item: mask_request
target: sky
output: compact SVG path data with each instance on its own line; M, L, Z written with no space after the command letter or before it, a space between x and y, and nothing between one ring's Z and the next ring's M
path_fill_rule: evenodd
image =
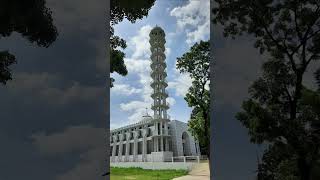
M151 64L150 56L149 33L151 29L158 25L165 31L166 37L165 51L167 67L166 71L167 75L169 97L166 101L171 105L168 113L171 119L186 122L189 120L191 109L187 104L184 98L192 81L188 74L181 74L176 67L176 60L189 50L192 45L197 42L209 40L210 34L210 5L209 0L198 1L198 0L162 0L156 2L149 12L148 16L140 20L137 20L134 24L126 20L114 26L115 31L115 35L119 36L125 40L128 46L124 51L126 55L125 59L125 63L128 70L128 75L123 77L115 73L111 76L115 78L114 86L111 90L110 111L111 109L110 127L113 129L140 121L142 116L146 114L146 107L149 114L153 115L151 108L152 100L150 96L152 91L150 84L152 80L149 74L151 73L150 62Z

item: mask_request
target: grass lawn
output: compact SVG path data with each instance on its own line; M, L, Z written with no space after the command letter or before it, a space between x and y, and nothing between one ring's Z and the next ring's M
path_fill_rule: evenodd
M184 170L147 170L139 168L121 168L111 167L111 180L172 180L173 178L182 176L187 174L188 172Z

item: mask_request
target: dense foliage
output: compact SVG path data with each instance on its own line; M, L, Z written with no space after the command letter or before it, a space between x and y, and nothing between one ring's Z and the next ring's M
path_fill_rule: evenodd
M258 179L297 179L306 180L315 179L314 169L318 167L319 161L319 118L317 113L320 108L318 102L319 91L308 89L303 85L303 79L310 63L319 59L320 47L320 3L315 0L295 1L284 0L280 1L268 0L259 1L255 0L215 0L217 6L213 9L214 17L214 23L220 24L224 30L224 35L234 38L244 34L251 35L255 40L254 46L263 54L267 55L270 59L262 66L263 74L249 89L250 98L242 103L243 111L237 114L237 117L248 130L252 143L266 143L268 146L258 167Z
M23 1L17 0L0 0L0 38L10 36L14 31L20 34L31 42L33 42L42 47L49 47L56 39L58 35L57 30L53 23L50 9L46 7L45 0L27 0ZM7 81L12 79L12 75L9 66L16 63L15 57L7 51L0 51L0 83L5 84Z
M210 134L209 130L210 128L210 92L208 87L210 80L210 45L209 41L201 41L193 45L190 50L177 59L177 69L182 73L188 73L192 80L192 85L189 89L187 95L186 93L185 99L190 107L193 107L191 118L188 124L190 130L194 137L198 140L203 151L210 157L210 152L209 147L210 143Z

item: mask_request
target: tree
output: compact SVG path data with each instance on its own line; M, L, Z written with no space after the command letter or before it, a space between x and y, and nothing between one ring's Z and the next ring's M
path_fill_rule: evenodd
M262 67L263 73L262 77L255 81L249 90L251 98L243 103L242 107L244 111L237 114L236 116L249 131L252 142L259 143L268 142L268 147L265 151L262 160L258 167L258 179L263 180L267 179L274 180L281 180L285 179L292 180L300 179L299 164L299 154L296 148L289 143L284 134L294 136L300 139L301 146L305 148L306 154L309 160L310 168L310 179L316 179L314 171L319 157L319 148L318 146L320 138L316 125L319 120L320 105L319 92L313 91L303 87L301 98L298 103L299 121L297 124L289 126L288 121L289 105L286 99L287 93L286 88L292 85L294 80L294 75L289 71L289 67L285 65L279 60L268 60Z
M30 42L35 43L39 46L44 47L49 47L56 39L58 35L56 27L53 25L53 21L50 9L46 7L45 0L31 0L27 1L11 0L0 0L0 38L10 36L14 32L20 33L24 37L30 41ZM16 63L15 56L11 54L7 51L0 51L0 83L5 84L7 81L12 79L12 75L9 66Z
M179 69L180 73L189 73L192 80L192 85L189 89L187 95L186 93L185 99L190 107L193 107L191 118L188 124L190 130L193 135L199 142L200 146L204 148L205 152L210 159L210 152L209 148L210 142L210 134L209 130L210 126L210 93L206 86L209 84L210 78L209 69L210 71L210 46L209 41L200 41L199 43L195 43L191 48L189 52L187 52L177 59L177 69Z
M112 73L116 72L121 75L123 76L127 75L128 72L124 62L125 53L118 49L120 48L125 49L127 45L126 44L125 40L124 40L119 37L114 35L113 29L111 26L110 50L111 48L110 57L110 73ZM114 80L112 77L111 80L111 88L113 85Z
M119 37L114 35L114 30L112 26L116 25L120 22L125 18L131 22L131 23L135 23L137 19L141 19L146 16L147 16L149 11L154 4L155 0L137 0L133 1L123 0L111 0L111 8L110 12L111 20L110 35L111 33L110 42L110 47L111 51L110 52L111 56L110 67L110 72L113 73L115 72L123 76L127 75L127 69L124 63L124 59L125 55L120 49L126 49L126 44L125 40ZM115 79L111 78L111 88Z
M305 106L302 101L306 89L303 85L303 77L311 62L319 60L320 44L320 4L314 0L297 1L299 0L287 1L282 1L268 0L264 1L246 0L230 0L228 1L216 0L217 7L213 9L214 17L213 23L221 24L224 29L224 35L234 37L245 34L252 35L255 40L254 47L258 49L261 54L268 54L270 58L263 68L264 76L258 79L249 90L251 98L243 103L243 112L238 113L237 117L248 130L252 143L268 143L269 149L279 143L285 144L288 149L292 150L291 155L295 156L292 160L298 172L298 178L302 180L307 180L311 179L311 173L314 166L314 162L318 155L318 145L320 141L316 142L313 138L317 131L310 127L311 121L319 121L319 119L309 119L308 114L302 114L302 111L306 111ZM270 160L267 155L263 162ZM278 153L271 153L275 155Z
M15 63L16 63L16 61L15 56L11 54L7 51L1 51L0 54L0 83L5 84L6 84L7 81L12 79L11 70L9 67L11 65Z

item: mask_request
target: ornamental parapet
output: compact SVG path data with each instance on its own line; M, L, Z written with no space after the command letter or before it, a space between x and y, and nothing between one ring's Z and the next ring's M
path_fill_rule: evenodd
M158 75L162 75L164 78L168 76L167 75L166 71L152 71L150 74L150 75L154 80L155 78L155 76Z
M161 56L153 56L151 55L150 57L152 61L151 63L158 63L165 62L165 58L166 56L165 55Z
M165 44L166 42L165 38L160 36L151 36L149 42L151 46L155 46L159 44Z
M153 71L154 68L155 70L157 66L162 66L160 67L166 68L166 63L163 61L154 61L156 62L152 62L150 66Z
M151 96L152 98L159 97L167 98L168 96L168 92L167 91L163 92L159 91L157 92L155 92L151 94Z
M161 115L155 115L154 117L154 121L153 119L154 122L165 121L169 122L170 121L170 117L168 114L164 117L159 116Z
M165 87L169 86L168 85L168 84L167 80L163 80L159 81L157 80L155 80L151 82L151 87L153 88L157 85Z
M152 104L151 109L154 110L159 109L157 108L162 108L167 110L168 108L169 110L169 104L167 103L165 104Z
M163 52L156 51L152 53L150 57L152 58L150 59L155 59L156 61L156 57L161 57L161 59L165 59L166 57L165 53Z
M163 52L165 51L165 48L164 44L160 44L157 46L152 46L150 47L150 51L153 53L159 50Z

